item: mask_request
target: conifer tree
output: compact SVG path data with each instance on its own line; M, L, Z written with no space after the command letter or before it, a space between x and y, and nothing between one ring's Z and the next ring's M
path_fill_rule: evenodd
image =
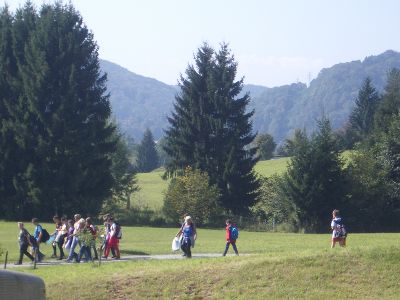
M298 212L300 225L306 230L312 232L321 232L325 231L326 226L326 221L333 208L341 207L344 202L345 184L341 161L336 140L329 123L328 119L322 119L318 124L318 130L311 140L305 139L298 146L295 154L290 161L287 172L285 176L286 186L284 190L288 199L296 205Z
M355 101L355 106L353 110L350 115L350 120L351 128L358 136L361 141L363 139L371 133L373 128L374 122L374 115L378 105L379 99L378 94L376 90L372 85L371 81L369 77L367 77L359 91L358 96Z
M138 148L137 163L137 167L139 172L150 172L158 167L159 159L154 139L150 129L146 129L144 133L143 138Z
M400 111L400 69L393 69L389 72L386 86L376 113L375 120L375 127L376 131L381 132L387 132L390 125L393 117L397 115Z
M185 77L181 76L181 93L176 97L175 110L169 120L170 126L166 132L166 144L165 149L171 160L167 167L167 174L173 174L181 171L187 166L207 172L210 178L210 184L216 184L221 191L220 205L235 213L244 213L254 203L259 183L253 171L253 167L256 162L255 154L256 149L248 146L254 139L250 119L254 112L245 111L250 100L249 94L238 97L242 89L243 80L235 81L237 65L226 44L223 44L217 53L205 43L198 51L195 57L195 66L188 66Z
M70 214L78 210L85 214L98 214L104 198L109 197L113 181L110 170L111 162L109 155L115 149L115 143L111 138L115 127L107 121L110 115L110 106L105 86L106 76L100 74L97 46L92 35L83 23L82 18L71 5L63 5L59 2L53 5L43 5L40 11L35 30L25 48L25 56L26 64L21 67L23 87L29 113L30 122L26 136L33 137L26 142L34 148L29 166L28 176L31 183L29 195L33 201L40 202L40 210L50 214Z

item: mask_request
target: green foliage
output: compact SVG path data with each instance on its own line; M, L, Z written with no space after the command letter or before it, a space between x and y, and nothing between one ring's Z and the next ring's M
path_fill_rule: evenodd
M266 133L264 134L259 134L255 137L254 143L257 149L257 154L261 160L267 160L272 158L273 156L273 152L275 151L276 145L272 136Z
M363 140L372 132L374 124L374 116L380 100L378 94L376 90L372 85L371 79L367 77L359 91L358 96L355 101L355 106L352 111L349 118L351 126L348 130L352 130L358 137L358 140Z
M400 111L400 69L392 69L388 74L387 84L386 84L382 99L375 116L375 128L377 132L382 132L386 133L392 121L392 118L397 115Z
M144 173L149 172L155 169L159 166L159 159L158 154L156 150L156 145L154 141L153 136L150 129L146 129L142 140L137 150L137 167L138 171Z
M335 208L340 207L344 202L344 198L346 190L346 183L342 169L343 165L338 149L337 142L331 128L330 123L327 119L323 119L317 123L319 128L310 140L304 139L297 149L295 154L290 161L285 179L285 185L284 190L288 200L296 205L300 226L307 231L314 232L321 232L326 226L326 220L330 212Z
M276 175L269 177L262 177L261 182L262 183L259 191L259 195L257 199L257 203L251 208L252 213L256 216L260 218L270 224L274 227L280 224L289 224L296 223L296 217L295 208L292 202L288 201L288 200L285 196L283 188L283 177Z
M102 211L112 211L113 205L117 205L123 202L128 210L129 210L131 202L130 200L132 193L137 192L139 188L136 177L136 172L133 165L131 164L130 159L131 154L128 148L127 142L125 141L124 137L116 133L115 132L116 147L116 151L111 155L112 161L111 171L114 181L112 192L112 196L105 204Z
M167 141L164 148L171 160L166 169L166 174L171 176L181 172L187 165L208 173L212 185L216 184L221 192L221 205L237 214L246 212L249 206L254 203L257 189L259 184L253 171L253 167L256 162L255 155L256 149L247 146L254 140L250 119L254 112L246 112L250 99L248 94L238 98L243 86L242 80L235 81L237 65L226 44L222 45L220 50L216 52L205 43L198 51L195 57L195 66L188 66L185 77L181 78L180 85L181 91L176 98L175 109L169 120L170 125L166 132Z
M64 5L58 2L53 5L44 4L37 12L29 1L25 6L17 11L13 19L3 11L0 21L8 26L1 27L0 48L6 50L0 52L1 67L3 76L0 80L1 90L8 91L0 97L0 110L6 114L0 125L1 142L0 177L7 173L6 179L0 181L0 196L3 200L1 206L0 214L8 218L28 218L35 214L48 217L54 214L71 214L77 210L85 214L97 215L104 200L109 197L113 182L110 170L111 164L110 154L115 150L115 143L111 138L115 128L108 120L111 112L106 87L106 76L100 73L98 49L92 34L85 25L79 13L70 5Z
M178 222L183 214L188 213L194 218L195 222L200 224L204 223L214 214L219 210L218 205L219 191L216 185L209 185L209 178L206 173L187 167L184 171L183 175L172 179L165 195L164 206L163 210L167 218L173 222Z
M284 143L280 148L278 151L279 154L284 156L288 156L290 157L296 155L297 152L300 147L305 143L307 139L307 135L305 130L297 129L294 132L293 137L286 139Z

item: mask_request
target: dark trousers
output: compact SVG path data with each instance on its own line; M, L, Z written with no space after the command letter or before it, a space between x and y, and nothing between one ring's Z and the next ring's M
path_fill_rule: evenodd
M56 257L56 248L58 245L60 256L60 258L63 258L64 256L63 246L62 248L64 241L64 237L66 236L61 236L58 242L53 242L52 246L53 248L53 253Z
M232 248L233 248L237 256L238 255L239 255L236 245L236 243L234 242L229 241L226 243L226 247L225 250L223 254L223 256L227 256L225 255L227 254L230 244L232 244Z
M184 237L182 241L181 248L181 249L185 254L187 258L191 258L192 254L191 253L191 239L188 237Z
M22 263L24 253L32 262L34 259L34 258L27 250L28 248L28 244L21 244L20 247L20 254L19 261L17 262Z

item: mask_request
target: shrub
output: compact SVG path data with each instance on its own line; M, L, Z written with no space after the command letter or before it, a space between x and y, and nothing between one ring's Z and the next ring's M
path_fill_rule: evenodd
M187 167L184 171L183 175L172 179L165 195L164 205L163 210L165 215L169 222L177 221L185 213L189 213L194 219L196 223L202 224L206 223L212 214L220 210L217 203L220 196L219 190L216 185L209 185L209 177L207 173Z

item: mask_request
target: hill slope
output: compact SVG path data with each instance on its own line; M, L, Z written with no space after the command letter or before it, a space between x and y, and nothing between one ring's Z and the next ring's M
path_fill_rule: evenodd
M373 83L379 91L383 90L388 70L394 67L400 68L400 53L393 51L387 51L379 55L367 57L362 61L358 60L346 63L341 63L322 70L316 78L312 80L309 87L302 83L295 83L278 87L270 88L254 85L244 85L244 92L249 92L252 98L250 108L256 110L253 119L255 131L267 132L273 135L278 142L289 136L295 128L305 128L311 131L315 125L315 120L325 114L331 119L334 128L341 127L345 123L354 104L354 100L363 81L367 76L371 77ZM108 88L111 94L111 103L114 115L122 130L139 140L147 126L151 129L156 139L160 138L167 125L167 118L173 107L174 96L178 91L178 87L168 85L156 80L138 75L110 62L102 60L101 64L102 70L108 73Z

